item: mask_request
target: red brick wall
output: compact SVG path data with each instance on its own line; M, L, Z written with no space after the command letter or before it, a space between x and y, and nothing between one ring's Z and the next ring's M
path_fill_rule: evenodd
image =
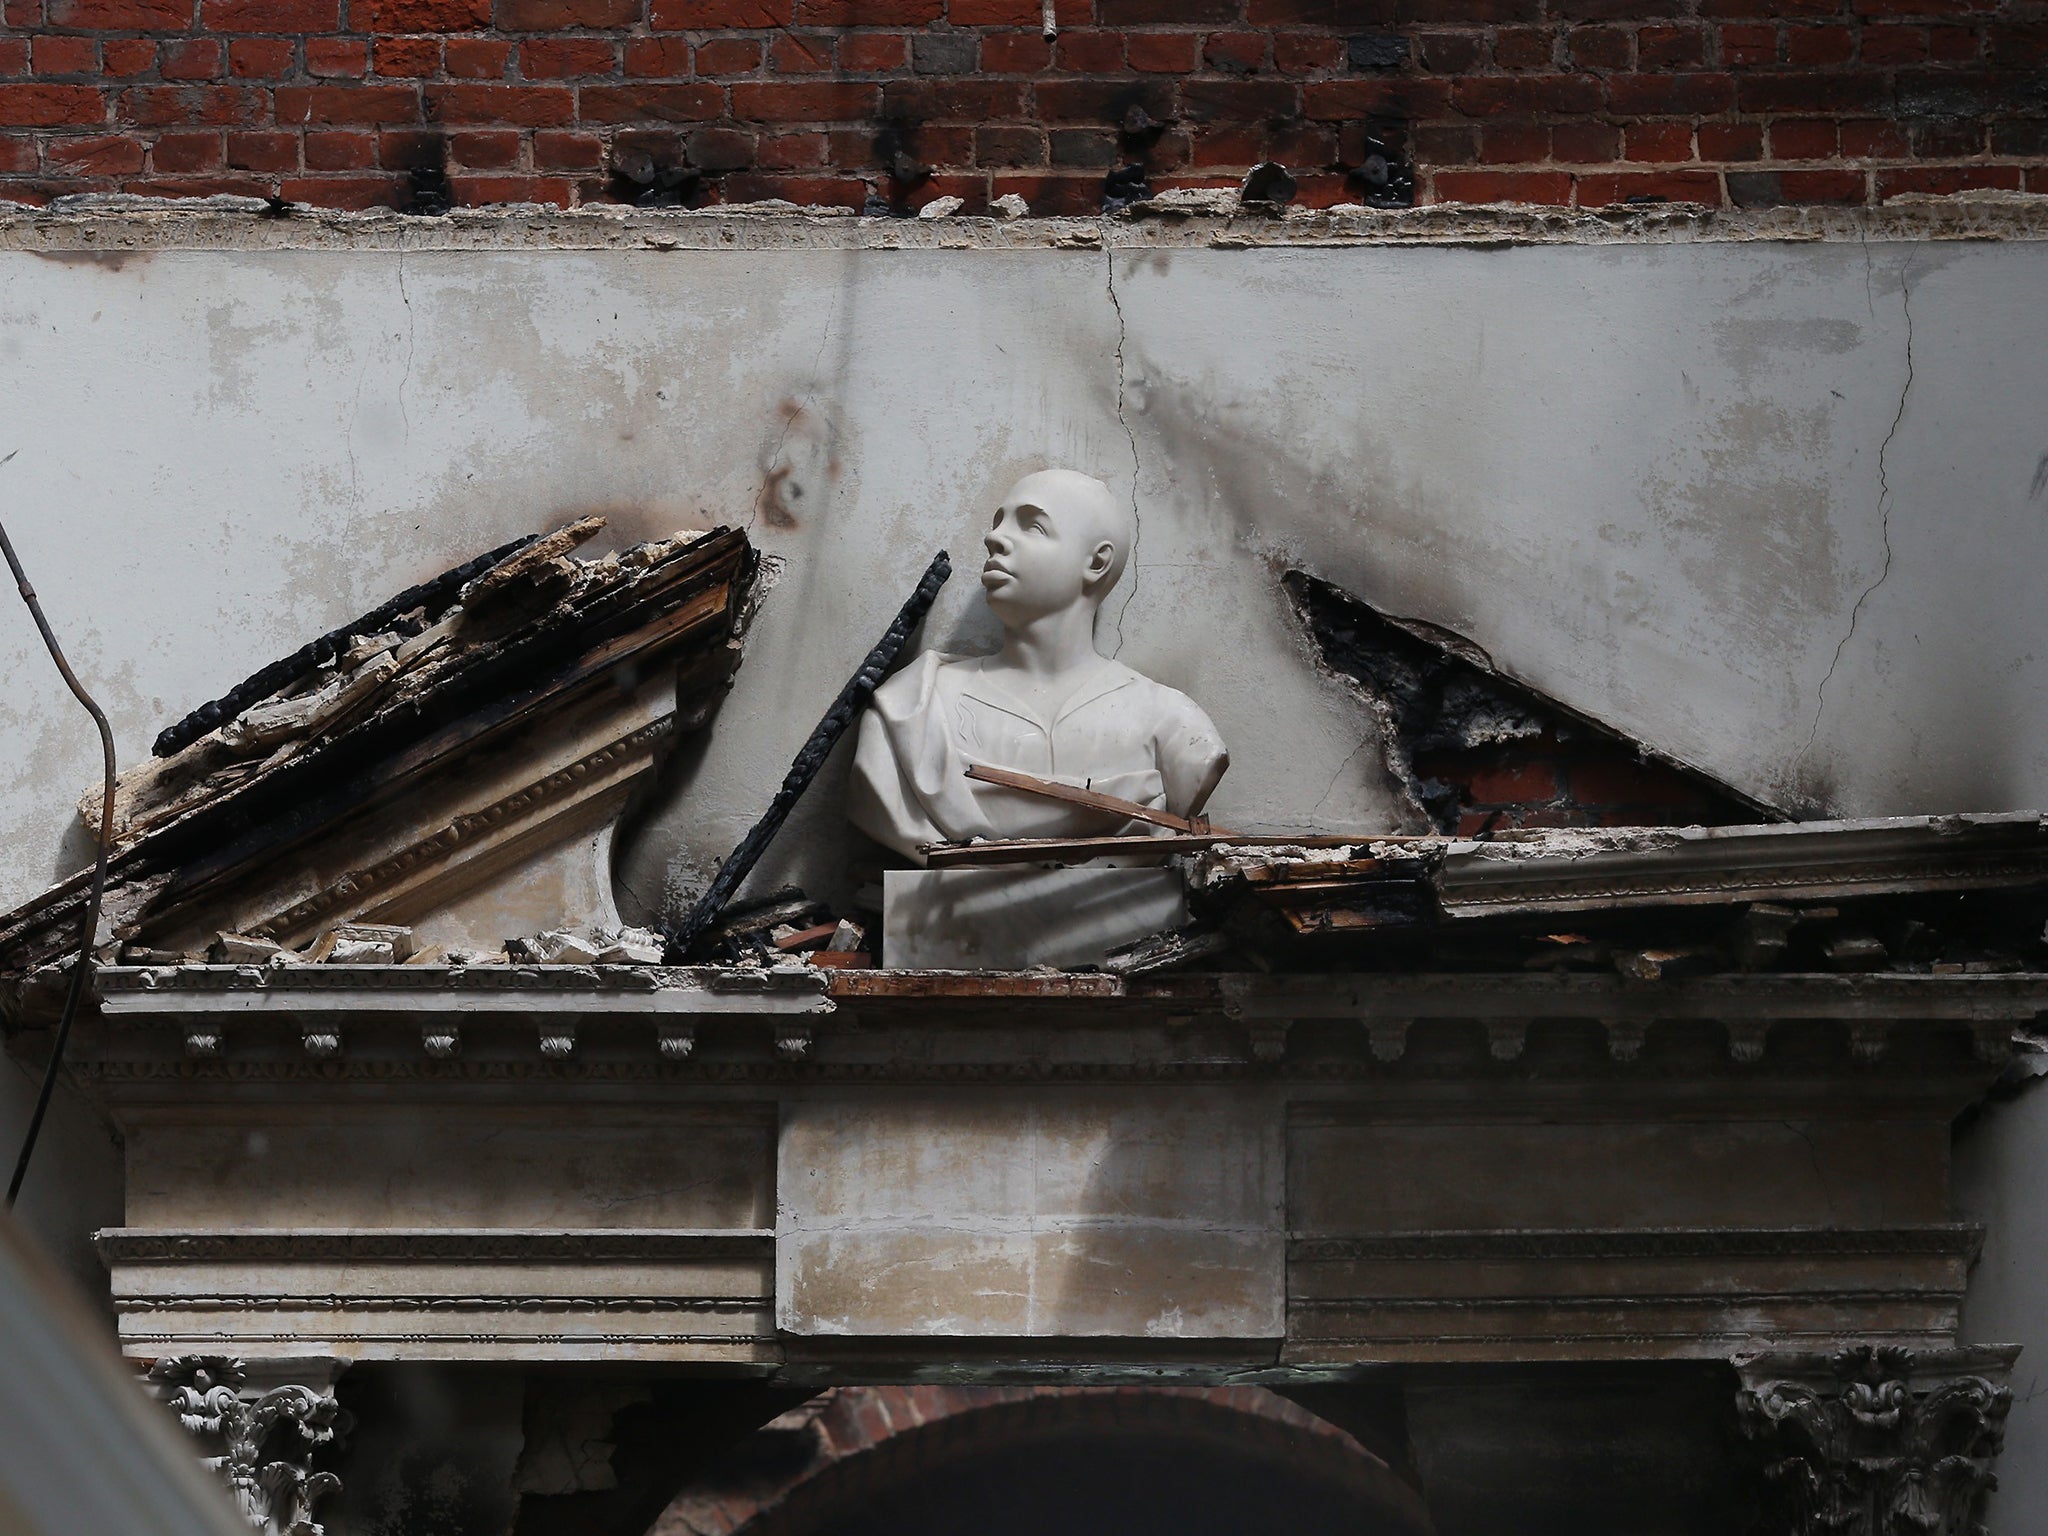
M441 165L457 203L533 200L567 205L634 197L652 174L673 196L699 203L765 198L903 209L952 193L977 210L992 196L1019 192L1037 213L1096 212L1110 167L1143 163L1152 187L1232 184L1260 159L1284 162L1312 205L1357 199L1356 170L1378 140L1413 161L1416 199L1595 205L1644 198L1742 204L1876 201L1900 192L1995 188L2048 192L2048 4L2002 0L1058 0L1059 40L1040 37L1040 0L0 0L0 196L33 202L80 191L267 194L324 206L405 205L422 185L407 171Z

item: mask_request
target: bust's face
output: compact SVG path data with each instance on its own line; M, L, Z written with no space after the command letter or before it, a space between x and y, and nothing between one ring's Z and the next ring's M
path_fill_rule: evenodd
M1053 471L1026 476L1006 494L983 541L988 555L980 577L990 608L1006 628L1081 603L1100 603L1116 553L1114 542L1104 536L1103 520L1090 496L1097 483L1067 472Z

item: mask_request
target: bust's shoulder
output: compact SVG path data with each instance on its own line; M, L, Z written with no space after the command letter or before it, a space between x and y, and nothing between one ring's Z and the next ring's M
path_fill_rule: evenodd
M1162 715L1175 719L1192 719L1208 724L1208 716L1189 695L1118 662L1110 662L1121 676L1118 680L1119 687L1131 690L1130 697Z
M935 688L956 684L959 679L958 669L963 663L971 664L979 659L930 650L919 653L876 687L874 698L880 704L911 704L931 696Z

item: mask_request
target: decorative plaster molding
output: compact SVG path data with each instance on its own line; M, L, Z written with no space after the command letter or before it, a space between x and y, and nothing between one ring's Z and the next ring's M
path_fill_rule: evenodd
M97 1250L108 1264L174 1262L495 1261L603 1261L767 1260L773 1257L773 1232L765 1229L738 1230L384 1229L286 1229L222 1231L158 1231L114 1227L95 1234Z
M358 910L380 891L503 824L529 814L563 797L594 775L626 759L651 753L677 726L672 714L643 726L609 744L476 811L454 818L446 827L362 869L355 870L334 885L250 927L251 934L271 938L305 930L344 910Z
M519 1294L480 1294L476 1295L364 1293L287 1294L271 1292L239 1292L117 1298L117 1308L123 1315L194 1311L221 1311L239 1313L312 1311L327 1313L438 1312L488 1312L615 1313L660 1312L745 1313L762 1311L775 1305L773 1296L678 1296Z
M1764 1449L1769 1521L1763 1529L1775 1536L1981 1536L1975 1517L1984 1494L1997 1483L1993 1472L2011 1399L2007 1384L2017 1345L1921 1351L1859 1342L1825 1354L1761 1353L1736 1360L1742 1384L1736 1404L1745 1433Z
M1468 1230L1292 1237L1288 1246L1289 1263L1388 1261L1628 1260L1670 1258L1763 1258L1937 1256L1966 1262L1974 1258L1983 1240L1983 1227L1957 1224L1873 1229L1731 1228Z

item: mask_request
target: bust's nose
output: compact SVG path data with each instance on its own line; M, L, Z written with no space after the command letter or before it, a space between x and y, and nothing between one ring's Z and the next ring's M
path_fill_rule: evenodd
M986 551L992 556L999 556L1007 552L1010 546L1008 532L1004 524L998 521L985 535L983 541Z

